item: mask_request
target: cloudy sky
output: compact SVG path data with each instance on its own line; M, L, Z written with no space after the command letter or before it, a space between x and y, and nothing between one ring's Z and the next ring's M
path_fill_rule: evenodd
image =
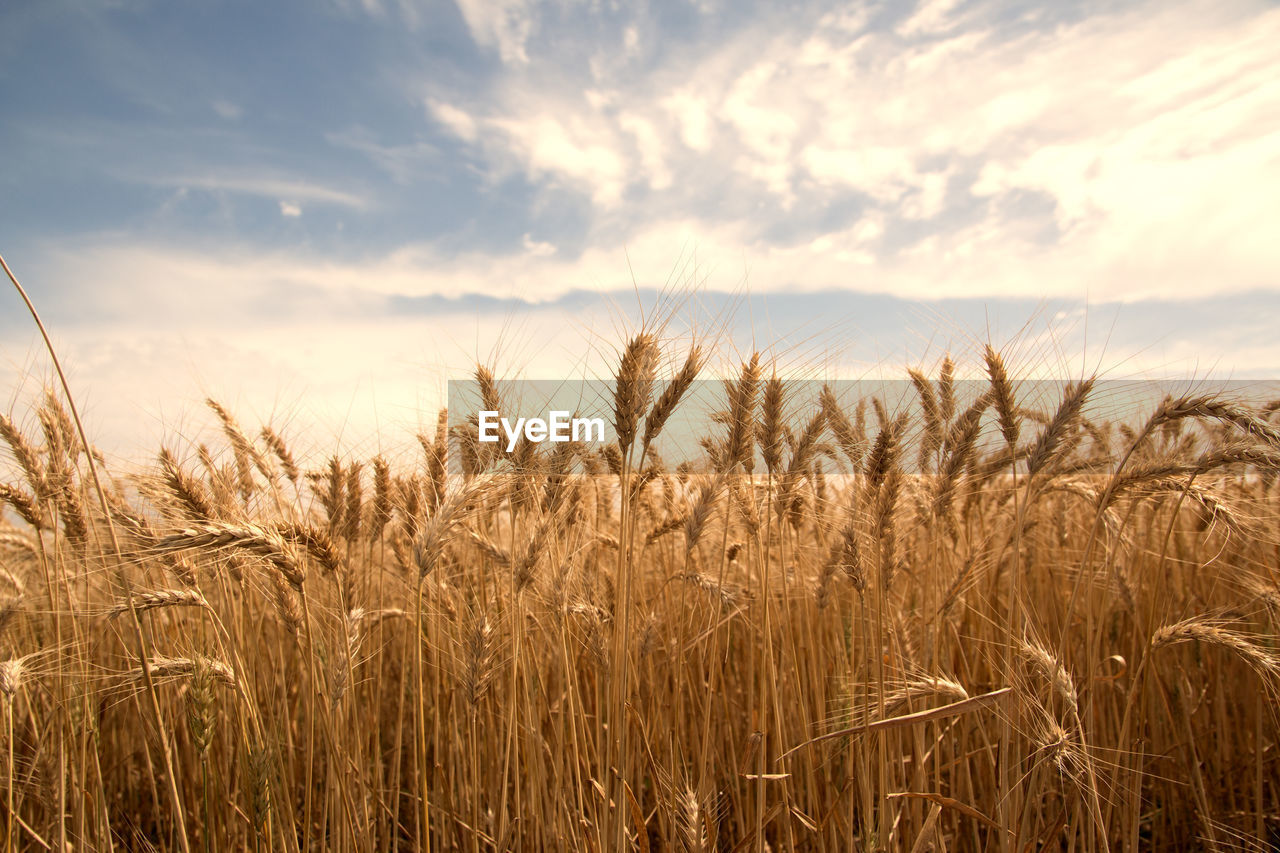
M445 380L483 359L503 373L549 376L605 371L619 338L642 314L667 319L670 334L713 335L728 360L754 344L797 370L858 376L972 351L988 337L1023 354L1022 371L1101 365L1113 375L1280 376L1280 6L1253 0L1047 3L973 0L754 3L749 0L366 0L208 3L137 0L16 0L0 10L0 249L41 308L93 424L109 446L161 429L195 432L208 422L199 400L214 394L252 423L314 424L353 443L430 423ZM12 296L0 298L0 405L19 406L49 375L32 329Z

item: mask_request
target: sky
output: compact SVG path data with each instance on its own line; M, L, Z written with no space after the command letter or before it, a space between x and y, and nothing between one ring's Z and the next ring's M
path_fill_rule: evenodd
M1045 3L974 0L761 3L748 0L303 0L265 3L126 0L14 0L0 10L0 250L38 305L92 428L106 447L154 446L159 434L197 435L212 422L201 400L214 395L245 420L355 446L392 442L433 421L447 382L484 360L503 376L607 375L622 338L643 322L659 325L674 351L693 337L711 342L722 366L759 347L792 372L853 377L935 364L948 350L973 363L986 340L1006 350L1016 371L1245 378L1280 377L1280 5L1252 0ZM52 376L32 324L13 293L0 298L0 404L17 412Z

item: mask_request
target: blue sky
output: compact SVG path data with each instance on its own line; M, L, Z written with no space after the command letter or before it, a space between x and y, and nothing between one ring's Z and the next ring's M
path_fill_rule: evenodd
M159 428L197 430L199 400L209 392L239 409L246 421L318 421L354 440L427 422L447 380L481 357L508 374L601 371L642 306L665 306L672 332L720 333L726 360L756 344L807 370L853 373L935 362L948 349L967 355L987 336L1021 354L1024 373L1099 363L1114 374L1280 376L1280 52L1280 8L1265 2L803 2L502 0L227 3L50 1L6 3L0 14L0 249L36 299L108 445ZM12 298L0 308L0 360L11 405L47 378L31 329ZM691 285L699 295L674 301L660 295Z

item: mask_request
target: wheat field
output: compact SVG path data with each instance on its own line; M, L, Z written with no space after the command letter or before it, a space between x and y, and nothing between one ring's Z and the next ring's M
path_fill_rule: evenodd
M451 427L446 413L403 454L294 456L297 439L208 402L222 440L198 446L174 436L148 460L115 471L84 437L72 401L59 388L0 418L0 706L0 785L6 850L686 850L1275 849L1280 611L1276 410L1207 393L1178 396L1102 421L1089 416L1098 381L1079 378L1044 406L1030 406L996 348L973 353L978 393L961 394L953 359L910 373L914 405L894 410L881 399L800 398L759 354L723 373L724 404L693 459L669 470L652 448L714 352L640 331L617 354L608 446L521 443L511 455L475 441L474 421ZM473 374L491 409L507 406L489 369Z

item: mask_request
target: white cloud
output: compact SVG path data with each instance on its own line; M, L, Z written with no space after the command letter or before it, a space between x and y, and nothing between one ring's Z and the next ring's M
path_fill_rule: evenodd
M901 204L900 213L904 218L912 220L925 220L934 218L943 211L950 172L931 172L916 176L914 190L908 194Z
M307 181L249 174L197 174L189 173L144 177L145 182L159 186L258 196L277 200L282 197L289 198L297 202L306 201L315 203L336 205L356 209L364 209L368 207L366 200L358 195Z
M817 283L840 280L820 259L796 259L756 237L802 212L847 197L864 198L890 238L909 223L930 222L933 229L851 250L864 261L874 250L877 274L859 286L880 289L886 281L910 294L1083 293L1087 287L1119 299L1277 286L1280 245L1268 235L1280 215L1280 58L1280 11L1248 0L1146 4L1012 36L986 23L994 7L945 1L922 3L900 29L924 40L903 46L900 34L871 31L865 14L841 20L768 19L696 52L673 51L659 69L636 79L623 67L577 94L538 62L500 88L480 120L491 170L522 169L534 179L575 187L611 217L598 234L635 243L674 217L694 224L701 235L736 234L744 242L723 248L727 257L750 259L755 288L790 287L801 269ZM625 190L636 183L648 186L652 196L616 219ZM847 236L837 228L822 245L842 246Z
M712 127L708 107L705 100L685 88L675 92L660 101L661 105L672 114L679 124L680 136L685 145L695 151L704 153L711 145Z
M556 246L550 242L540 241L535 241L529 233L522 235L522 246L528 254L534 257L548 257L555 254L557 250Z
M918 180L908 150L887 146L875 147L831 149L810 145L800 152L800 161L811 176L822 183L842 185L862 191L879 201L889 203L895 202L908 186L912 185Z
M279 205L280 211L282 216L288 218L296 218L301 216L302 212L301 207L296 203L280 200Z
M477 132L475 120L465 111L450 104L441 102L434 99L428 99L427 104L428 109L433 118L445 126L455 135L464 141L471 142L475 141Z
M580 195L594 206L580 232L568 238L543 225L506 260L409 245L360 269L297 260L277 262L284 280L316 280L338 288L377 278L394 292L492 292L495 281L550 296L568 287L620 282L626 255L661 269L687 246L734 278L746 266L755 290L853 286L911 296L1104 293L1115 300L1277 287L1280 245L1270 234L1280 217L1280 59L1280 10L1250 1L1151 3L1010 36L982 2L922 4L908 30L928 36L904 47L899 33L874 30L868 13L770 16L711 43L672 46L650 70L603 64L604 79L590 79L563 57L526 54L530 34L564 10L539 19L529 2L460 0L472 36L520 66L497 73L491 87L467 102L436 82L413 81L415 107L470 146L465 165L486 171L492 188L511 175ZM298 207L331 204L367 211L373 205L350 190L278 175L180 173L148 180L166 187L255 194ZM355 131L329 139L364 151L397 180L408 184L439 151L424 143L384 147ZM639 17L606 35L611 50L627 43L627 26L649 38Z
M325 139L332 145L357 151L367 157L398 184L407 185L431 170L438 169L442 156L441 152L436 146L421 140L400 144L385 144L378 142L374 134L365 128L357 126L343 131L325 134Z
M533 15L528 0L455 0L476 45L487 48L496 48L503 62L510 64L526 64L529 60L525 47L533 28Z
M598 206L607 208L618 205L628 180L625 156L618 150L616 134L591 116L569 116L566 122L549 113L538 113L533 115L489 120L488 124L502 133L506 144L523 163L532 178L548 177L564 179L586 192Z
M953 25L951 13L963 0L922 0L912 14L897 29L898 33L904 36L912 36L943 31Z
M875 251L885 232L885 216L872 213L846 227L830 230L820 239L781 247L760 240L757 227L747 222L712 225L690 218L661 220L612 239L593 239L580 254L559 253L551 242L523 235L521 253L497 255L479 251L459 253L428 243L414 244L357 261L339 262L305 253L263 252L244 245L219 254L150 245L83 245L67 248L57 264L57 279L72 281L90 277L100 283L95 298L129 294L94 307L106 316L136 315L139 298L162 314L178 298L186 310L207 318L235 318L260 310L257 301L267 292L290 294L319 290L333 299L349 300L354 310L366 299L382 295L455 297L468 294L550 301L572 290L607 291L630 288L632 268L640 281L662 281L682 255L694 254L711 290L734 290L749 269L748 283L753 290L816 291L849 287L850 263L876 265L859 275L858 289L910 297L933 297L986 292L1013 296L1024 291L1025 240L1006 245L1007 231L977 226L939 243L934 253L919 253L888 263L876 260ZM1075 292L1075 279L1085 271L1087 281L1102 263L1101 259L1069 258L1064 253L1060 269L1037 280L1047 294ZM946 264L946 276L939 274L939 256ZM286 309L295 314L302 308L291 302Z
M794 109L784 102L772 96L783 83L778 83L778 62L766 60L748 69L734 80L722 103L720 115L737 130L740 142L754 154L765 160L777 162L789 159L792 152L792 142L799 129Z
M648 179L650 189L659 190L665 189L672 184L672 174L666 164L665 145L658 131L650 120L631 112L623 112L618 118L620 127L633 136L642 168Z

